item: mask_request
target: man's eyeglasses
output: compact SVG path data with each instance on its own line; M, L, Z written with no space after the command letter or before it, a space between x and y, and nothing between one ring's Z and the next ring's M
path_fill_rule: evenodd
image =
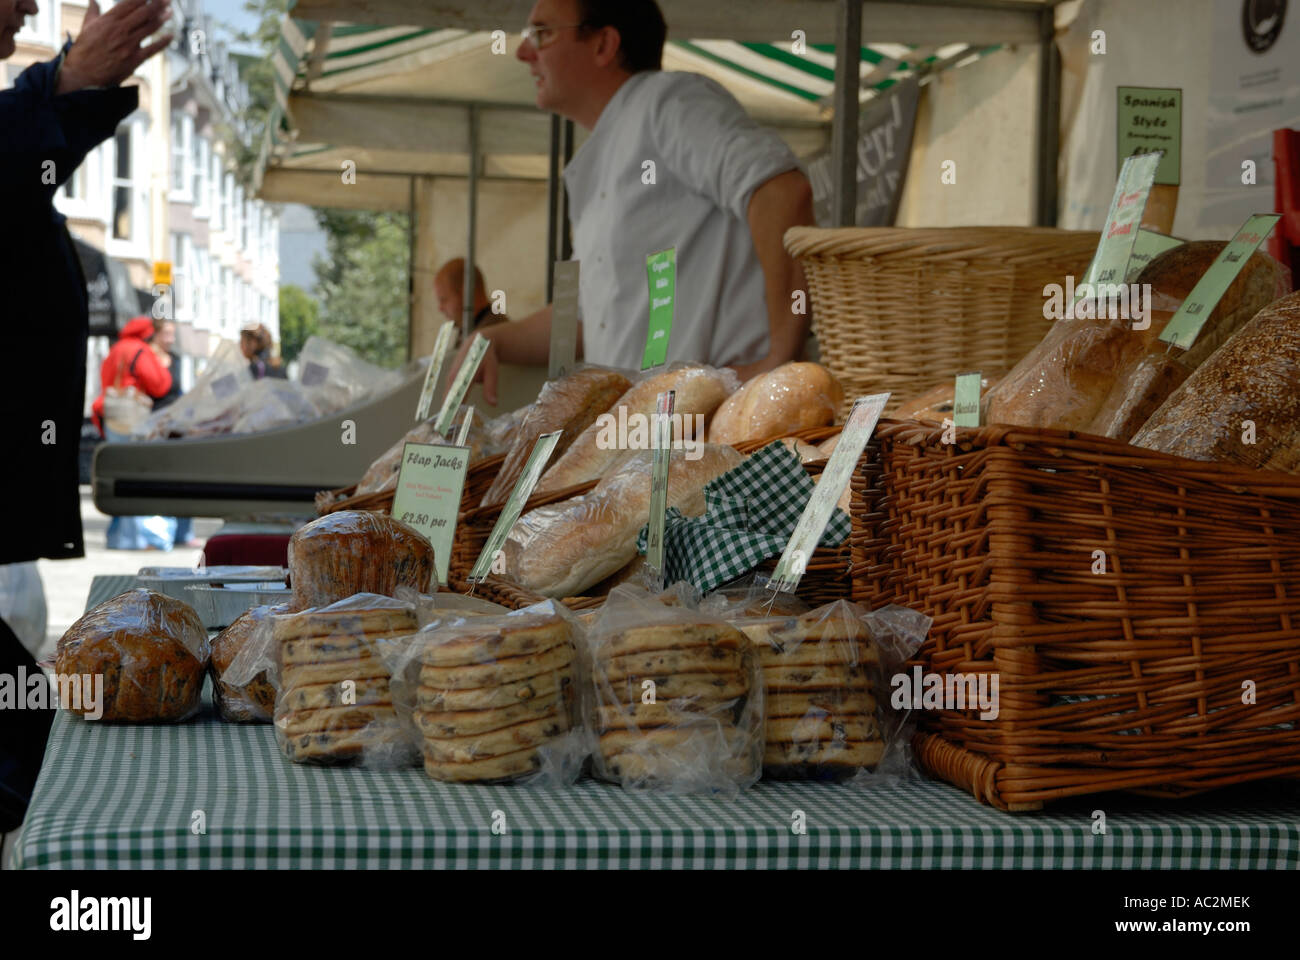
M556 37L558 31L564 29L582 29L588 25L584 22L562 25L529 24L521 32L523 42L531 44L535 50L540 50L551 44Z

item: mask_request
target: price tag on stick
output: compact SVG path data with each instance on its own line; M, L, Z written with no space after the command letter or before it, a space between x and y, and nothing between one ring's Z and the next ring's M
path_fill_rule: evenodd
M1187 241L1147 229L1140 229L1128 262L1125 281L1131 283L1135 281L1143 269L1159 255L1169 250L1182 245Z
M459 430L455 441L455 445L461 447L466 446L468 436L472 423L475 412L475 408L471 405L466 408L465 416Z
M664 364L666 360L674 313L676 260L674 247L664 251L649 255L646 259L650 306L647 339L642 366L643 370Z
M1126 270L1161 156L1158 152L1130 157L1123 163L1098 248L1083 280L1078 286L1076 300L1083 297L1098 284L1118 284L1124 281Z
M675 405L675 391L671 390L658 395L656 415L652 427L652 463L650 508L647 538L647 564L662 588L662 579L664 567L663 544L672 440L672 416Z
M464 361L448 390L435 423L435 431L444 437L451 428L456 413L489 346L487 339L476 333Z
M889 392L857 399L835 448L824 469L768 584L769 590L791 592L797 588L806 566L823 534L838 500L849 481L852 473L890 397Z
M427 538L433 546L436 568L440 583L445 585L469 458L464 447L407 442L405 446L391 513L394 518L409 525Z
M558 379L571 373L576 365L576 351L579 293L580 262L576 260L558 261L553 264L553 288L548 379Z
M502 509L497 521L480 555L467 579L472 583L482 582L492 570L496 556L501 549L510 530L518 519L561 435L562 430L543 434L539 437L511 493Z
M1249 218L1201 277L1166 325L1160 336L1160 340L1185 350L1190 349L1217 304L1245 264L1267 237L1281 217L1277 214L1257 214Z
M435 343L417 407L416 420L422 421L428 418L434 392L449 350L456 336L455 323L451 321L445 321L440 328Z
M953 424L958 427L978 427L980 418L981 372L959 374L956 378L953 413Z

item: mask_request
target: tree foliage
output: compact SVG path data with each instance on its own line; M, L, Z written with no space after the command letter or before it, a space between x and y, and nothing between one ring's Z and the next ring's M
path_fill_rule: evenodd
M296 358L309 337L320 332L320 309L318 303L300 287L290 284L279 287L280 347L281 356L286 364Z

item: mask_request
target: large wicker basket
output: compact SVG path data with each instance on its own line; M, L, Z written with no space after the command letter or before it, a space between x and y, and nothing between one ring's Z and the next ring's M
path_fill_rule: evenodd
M810 292L812 315L822 361L844 386L845 418L854 397L889 390L893 395L887 411L918 392L967 370L1008 370L1041 340L1053 321L1043 318L1044 286L1084 273L1098 243L1098 233L1023 227L963 227L939 229L795 227L785 232L785 248L803 266Z
M987 803L1009 810L1035 809L1054 799L1117 789L1178 796L1245 781L1300 776L1300 477L1155 453L1109 439L1027 428L988 427L958 431L956 444L943 444L941 427L883 421L878 432L884 471L855 480L855 527L852 539L854 599L873 606L895 600L934 616L934 626L919 658L925 672L998 675L1000 704L997 719L980 720L977 710L922 710L917 753L924 766Z

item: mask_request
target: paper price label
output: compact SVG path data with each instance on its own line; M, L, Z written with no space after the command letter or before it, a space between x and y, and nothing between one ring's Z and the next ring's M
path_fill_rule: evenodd
M488 348L489 342L480 334L475 334L464 361L447 392L435 423L435 431L444 437L451 428L455 415Z
M1159 255L1182 244L1186 241L1151 230L1140 229L1128 262L1125 282L1133 282L1145 267Z
M439 583L445 585L469 458L466 450L461 447L407 442L405 446L391 512L394 518L411 526L426 537L433 546Z
M539 436L518 480L513 488L483 549L467 579L473 583L481 582L491 572L494 560L503 547L506 537L521 513L523 506L531 494L563 431L555 431Z
M824 469L768 584L769 590L790 592L796 589L809 559L813 554L823 534L838 500L849 481L852 473L888 402L890 393L883 393L857 399L836 447Z
M959 374L956 378L953 414L953 424L958 427L979 427L980 421L981 372Z
M417 407L416 420L422 421L428 418L434 392L447 354L456 336L455 322L446 320L440 327L431 356Z
M651 489L646 561L655 577L661 579L664 567L663 554L663 540L667 502L668 479L671 460L672 428L671 418L675 405L675 391L671 390L658 395L656 417L653 424Z
M475 408L472 405L466 408L466 413L456 438L455 443L457 447L465 447L475 412Z
M1160 159L1160 154L1154 153L1129 158L1125 160L1119 176L1099 245L1083 281L1079 286L1078 298L1082 298L1093 284L1117 284L1123 281L1145 207Z
M646 259L650 303L648 332L642 366L642 370L665 364L675 308L675 284L676 262L675 247L650 255Z
M1208 269L1201 277L1160 334L1159 340L1189 350L1216 305L1245 264L1267 237L1281 217L1277 214L1257 214L1249 218Z
M1154 183L1166 185L1179 185L1181 170L1181 142L1182 90L1178 88L1152 88L1119 86L1117 90L1117 141L1118 165L1123 163L1126 158L1159 150L1163 155L1156 170Z
M553 292L548 379L557 379L567 375L575 369L579 296L580 262L576 260L558 261L553 264Z

